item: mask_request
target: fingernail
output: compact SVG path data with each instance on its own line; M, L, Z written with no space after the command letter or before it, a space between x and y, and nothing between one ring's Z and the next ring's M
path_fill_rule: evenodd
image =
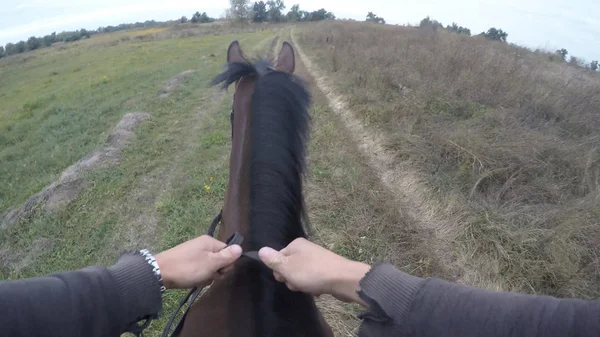
M264 260L269 260L270 257L274 255L277 251L269 247L264 247L259 250L258 254L261 260L266 261Z
M228 248L233 255L237 256L241 256L242 252L242 250L241 246L237 245L233 245L229 247Z

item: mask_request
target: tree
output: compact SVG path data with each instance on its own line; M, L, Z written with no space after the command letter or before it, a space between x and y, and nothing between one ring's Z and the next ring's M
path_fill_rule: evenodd
M436 30L438 28L443 28L443 27L442 23L436 20L432 20L428 15L427 17L421 20L419 26L421 28L431 28L434 30Z
M197 11L198 12L194 13L190 21L190 22L195 23L205 23L212 22L215 20L214 19L209 17L206 12L204 12L201 14Z
M599 68L599 62L596 60L590 62L590 69L594 71L597 71Z
M6 57L4 47L2 46L0 46L0 58L4 57L5 55Z
M215 19L208 16L206 12L203 12L200 16L200 23L207 23L214 22L215 20Z
M250 17L251 11L249 7L249 0L230 0L230 6L227 12L227 16L235 21L239 21L241 22L245 21Z
M42 38L42 42L44 47L48 47L52 45L56 40L56 33L54 32L51 34L47 35Z
M22 53L26 51L27 51L27 45L25 41L19 41L16 45L16 49L17 53Z
M331 12L327 11L323 8L316 11L314 11L308 14L307 22L308 21L312 21L331 20L335 20L335 15Z
M483 32L479 35L482 35L488 39L492 40L503 41L501 42L506 42L506 41L508 34L501 29L497 29L493 27L486 32Z
M268 7L267 13L268 19L268 21L273 22L278 22L283 21L284 16L282 12L285 8L285 6L282 0L269 0L266 4Z
M471 31L468 28L460 26L457 24L453 22L451 26L449 24L446 28L447 30L458 33L458 34L462 34L470 36L471 35Z
M299 10L300 17L300 21L310 21L311 15L311 13L307 11L301 10L300 12Z
M31 36L27 41L27 49L30 50L34 50L40 48L42 44L41 45L41 40L35 37L36 36Z
M563 49L556 50L555 54L559 55L562 60L562 61L566 61L566 57L568 53L568 52L565 48L561 48Z
M190 21L192 23L199 23L200 21L201 15L198 11L194 13Z
M186 23L188 20L186 16L182 16L179 20L180 23Z
M17 54L16 45L12 43L7 43L5 47L5 52L7 56L10 55Z
M252 15L252 21L255 22L262 22L267 21L268 17L268 15L264 1L259 1L261 2L255 2L253 6Z
M383 18L379 17L372 12L368 12L367 16L365 21L370 22L380 23L385 24L385 20Z
M89 38L91 35L91 33L85 29L83 28L79 30L80 39L81 38Z
M570 56L569 63L570 65L583 67L585 63L583 60L583 59L573 56Z
M287 20L290 21L297 21L301 20L302 16L302 14L299 8L299 6L300 5L296 4L292 6L290 10L287 14Z

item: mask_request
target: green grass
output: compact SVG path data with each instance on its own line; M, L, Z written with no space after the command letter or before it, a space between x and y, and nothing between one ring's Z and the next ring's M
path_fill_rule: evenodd
M180 72L190 69L200 70L191 84L205 88L210 77L218 72L223 64L227 42L241 36L200 36L191 38L144 42L129 42L96 49L93 39L61 50L50 48L30 55L30 59L25 62L0 62L0 188L0 213L26 200L28 196L38 191L56 177L59 172L99 146L104 140L105 135L127 111L147 111L153 113L158 104L158 114L177 113L191 104L195 93L186 91L173 95L173 100L160 101L155 95L169 78ZM252 39L263 40L266 33L252 34ZM207 57L213 53L218 57Z

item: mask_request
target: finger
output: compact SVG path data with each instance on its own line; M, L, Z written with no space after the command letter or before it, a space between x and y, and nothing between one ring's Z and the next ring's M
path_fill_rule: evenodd
M212 252L218 252L225 248L227 244L207 235L202 235L200 238L203 242L204 249Z
M289 290L294 291L298 291L295 287L288 283L286 283L287 286Z
M286 281L284 277L279 273L278 272L274 272L273 274L275 279L279 282L284 282Z
M218 273L223 275L224 274L228 273L234 269L234 265L232 264L229 265L224 267L218 270Z
M270 268L274 270L280 272L283 267L287 261L287 257L279 252L269 247L264 247L260 249L258 254L260 259Z
M218 271L217 272L213 274L212 279L216 281L217 280L221 281L222 280L226 277L225 273L220 273L222 272Z
M292 254L298 251L304 244L307 240L303 238L298 238L294 240L280 252L287 256Z
M242 250L241 246L237 245L232 245L217 252L215 252L210 255L213 262L213 266L214 270L217 270L230 265L238 259L242 255Z

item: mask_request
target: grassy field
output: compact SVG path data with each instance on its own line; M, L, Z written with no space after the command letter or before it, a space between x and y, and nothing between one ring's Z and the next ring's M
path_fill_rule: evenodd
M504 44L447 32L404 27L346 22L331 22L297 28L297 35L302 46L342 93L362 124L373 134L381 134L385 152L392 160L392 166L413 171L426 183L421 187L429 191L427 197L438 201L426 210L449 219L432 245L448 245L459 268L457 280L490 288L532 293L593 298L600 296L600 207L600 140L596 131L600 128L600 78L597 73L549 61L547 55ZM421 196L408 194L407 198L417 199Z
M291 41L289 31L247 29L254 32L216 33L186 27L197 35L180 34L181 26L174 31L157 28L96 36L91 39L3 59L0 65L2 83L0 88L2 137L1 158L1 214L21 203L57 178L61 171L89 153L105 146L107 135L125 113L135 111L149 112L152 116L137 127L134 140L124 150L116 166L94 170L86 176L87 186L73 202L53 212L38 209L30 216L0 232L0 279L11 279L35 276L97 264L110 266L123 250L144 247L160 250L205 232L208 224L221 207L227 180L227 168L230 145L228 116L231 96L208 86L209 80L221 70L229 42L238 38L247 54L267 56L271 53L275 36ZM313 85L313 138L310 144L310 171L306 193L316 241L346 256L368 262L389 259L408 271L422 275L435 274L436 268L416 233L403 224L407 221L378 182L328 106L326 98ZM354 335L357 327L356 308L325 297L319 302L338 337ZM166 83L186 70L194 70L164 98ZM182 293L170 292L166 295L165 312L169 313ZM158 336L165 319L151 325L149 336ZM298 61L297 73L312 84L313 80Z
M347 257L369 263L387 259L407 272L421 276L437 276L492 288L596 299L600 293L599 228L600 163L598 135L599 78L564 65L547 62L547 57L502 44L451 34L399 27L337 22L293 27L295 40L323 72L316 73L297 58L296 73L307 81L313 94L312 125L306 195L315 241ZM0 231L0 280L30 277L97 264L110 266L123 250L145 247L158 251L205 232L210 221L222 206L226 184L230 143L229 111L232 95L207 86L211 78L223 69L227 45L237 38L248 55L271 56L275 42L292 41L292 28L280 26L183 25L100 34L90 39L0 59L0 216L55 180L62 171L90 153L106 146L108 133L127 112L145 112L152 115L135 129L135 137L122 152L116 165L100 167L84 176L86 188L67 206L51 211L38 207L31 215ZM410 200L421 198L407 190L400 198L373 167L372 154L366 153L361 135L353 134L318 84L322 75L330 79L336 92L343 94L365 131L382 137L388 171L411 170L423 178L428 208L414 208ZM323 296L318 302L337 336L354 336L358 325L357 308ZM448 215L441 236L431 235L417 224ZM181 292L167 292L164 312L170 314ZM151 325L148 336L158 336L166 320ZM447 260L462 268L458 273L447 266ZM450 254L441 259L442 246L448 246Z

